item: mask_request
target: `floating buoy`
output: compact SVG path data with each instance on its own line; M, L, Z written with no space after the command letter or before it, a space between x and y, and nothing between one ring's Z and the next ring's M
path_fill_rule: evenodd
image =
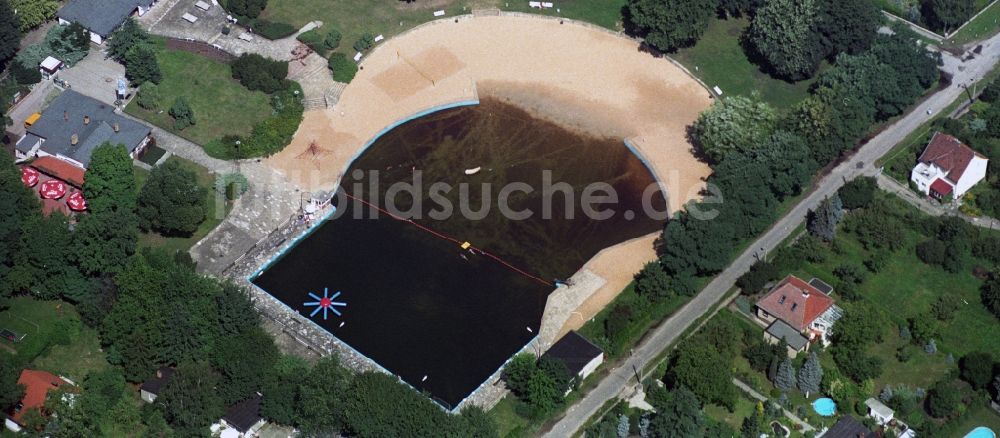
M461 248L464 250L468 249L471 247L471 243L467 241L461 244Z
M473 175L477 173L481 170L481 167L476 167L474 168L466 169L465 172L466 175Z
M426 374L425 377L424 375L421 381L422 382L426 381L428 377Z

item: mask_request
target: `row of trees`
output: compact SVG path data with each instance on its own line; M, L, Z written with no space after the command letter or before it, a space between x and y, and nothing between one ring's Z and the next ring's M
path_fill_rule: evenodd
M913 35L904 29L898 29L895 35L878 35L870 49L858 55L840 55L834 68L823 74L811 95L782 116L754 97L732 97L720 100L702 114L692 129L692 137L713 163L714 172L708 181L714 195L724 195L724 203L695 203L667 225L661 240L670 244L660 247L660 262L671 278L712 275L724 268L738 242L757 234L774 221L779 201L801 192L821 163L827 163L849 148L876 122L898 114L938 79L936 59L924 49ZM714 212L712 220L702 220L691 212ZM885 86L897 91L886 95L879 84L886 80Z

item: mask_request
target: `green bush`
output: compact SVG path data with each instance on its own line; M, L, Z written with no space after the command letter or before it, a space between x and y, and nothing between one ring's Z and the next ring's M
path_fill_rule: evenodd
M192 125L196 124L195 114L185 98L180 95L175 101L169 111L169 115L174 119L174 127L178 130L182 130Z
M275 40L285 38L294 34L298 30L293 26L287 23L273 22L265 20L257 20L256 24L253 28L256 33L265 38L271 40Z
M333 50L339 47L342 38L342 34L337 29L331 28L327 34L324 40L324 44L329 50Z
M339 82L348 83L352 81L358 70L357 65L355 62L342 53L335 53L329 57L328 65L332 72L334 80Z
M137 104L142 108L150 111L158 109L162 98L157 85L154 83L150 82L143 85L140 89L136 97Z
M367 50L371 48L374 44L374 36L370 32L366 32L354 43L353 48L357 51L362 52Z
M253 53L242 55L231 63L232 76L240 82L243 86L252 91L260 91L269 94L288 87L288 82L285 78L288 73L288 66L287 62L270 59L257 54Z
M216 179L215 186L216 193L226 196L226 200L235 200L248 189L248 183L246 177L238 173L232 173L228 174L222 175Z
M11 74L18 84L29 85L36 84L42 80L41 74L38 68L26 67L21 61L15 61L10 64L10 70Z
M321 54L325 53L327 49L324 42L324 37L319 32L317 28L298 35L296 39L309 47L314 51Z

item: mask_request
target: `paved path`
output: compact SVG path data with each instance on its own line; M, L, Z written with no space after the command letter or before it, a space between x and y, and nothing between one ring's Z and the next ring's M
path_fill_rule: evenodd
M732 383L756 399L763 402L767 402L768 398L759 393L748 385L736 378L732 378ZM802 426L802 430L807 432L816 430L814 427L804 421L796 415L786 409L782 408L784 415L796 423Z
M553 438L571 436L609 400L619 396L633 379L633 367L641 370L654 363L660 353L671 344L702 315L709 311L735 283L736 279L750 268L756 259L755 254L762 249L768 251L775 249L799 225L804 222L807 213L825 198L833 194L847 181L861 175L875 175L877 171L872 164L913 131L932 118L927 112L935 113L950 104L964 93L963 85L978 81L996 65L1000 49L1000 34L983 42L983 54L958 65L948 61L943 68L953 76L953 85L931 95L909 113L891 125L864 145L849 159L832 170L818 182L813 190L708 284L698 295L647 335L634 350L634 355L615 368L593 389L569 408L566 413L544 436Z

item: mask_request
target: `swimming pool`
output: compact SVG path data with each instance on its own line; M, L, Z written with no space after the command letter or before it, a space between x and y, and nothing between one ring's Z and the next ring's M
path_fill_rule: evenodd
M964 438L996 438L996 434L990 429L986 427L981 426L974 429L970 432L966 434Z
M815 412L822 416L827 417L833 416L836 411L836 403L830 398L820 398L813 402L812 406Z

